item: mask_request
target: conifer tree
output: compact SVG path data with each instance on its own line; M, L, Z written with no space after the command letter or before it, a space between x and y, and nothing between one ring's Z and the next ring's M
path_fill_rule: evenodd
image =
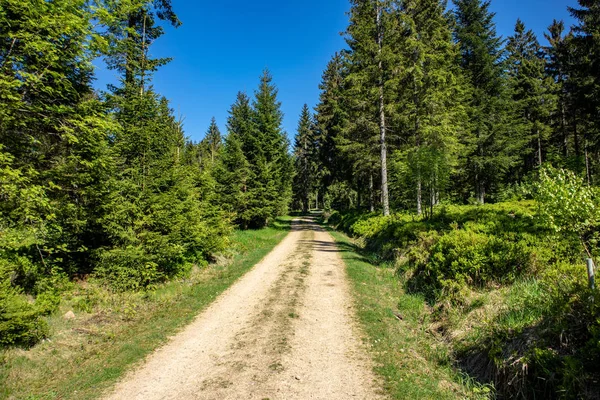
M596 0L578 0L579 8L569 7L569 11L580 23L573 28L574 36L572 40L574 61L571 70L571 77L573 81L574 103L574 109L579 111L580 115L576 117L580 125L582 144L587 174L587 179L590 184L593 180L594 168L594 160L598 158L589 153L600 154L600 7L600 3Z
M316 126L320 136L319 164L322 172L322 188L324 193L336 181L348 180L346 174L349 169L337 147L336 142L342 134L348 121L345 108L343 107L344 77L344 65L342 56L337 52L329 62L325 70L319 87L321 92L315 114Z
M522 21L518 20L515 27L515 34L509 38L507 46L508 58L507 63L514 116L512 142L517 148L522 160L515 172L517 177L521 177L544 162L545 149L550 132L548 120L554 106L554 99L551 95L551 87L552 83L545 74L545 62L541 47L532 31L526 29Z
M295 175L293 187L294 189L294 198L297 203L301 205L303 212L308 212L310 195L315 185L316 177L316 162L318 151L312 118L308 107L305 103L300 116L294 147L295 171Z
M255 178L258 184L254 196L256 206L264 206L263 220L257 222L259 226L264 226L269 219L285 213L291 200L291 189L293 169L291 158L288 152L289 142L285 133L282 129L283 114L281 110L281 104L277 98L278 90L272 82L272 77L269 71L265 70L261 76L259 86L255 93L252 116L258 148L257 155L253 164L257 170L255 174Z
M579 140L576 129L571 129L576 122L574 121L572 85L572 80L570 76L570 59L572 59L572 33L565 34L565 27L563 21L554 20L544 35L549 44L544 50L546 57L545 72L554 82L552 93L556 100L555 112L552 116L553 126L553 136L552 141L556 150L552 161L564 165L570 157L578 158L580 154Z
M452 41L450 28L441 3L436 0L409 0L403 3L399 17L405 30L402 41L398 42L399 63L405 68L405 73L399 80L398 87L400 92L397 105L408 130L411 134L412 148L408 149L408 167L416 187L416 207L418 215L425 211L424 205L429 204L429 214L439 201L440 195L447 185L459 151L458 134L464 121L463 109L460 104L463 93L462 81L456 64L457 50ZM426 193L429 202L423 202Z
M251 185L252 170L243 150L242 143L238 135L235 132L231 131L225 138L220 160L217 169L217 180L219 185L218 189L221 203L223 204L226 210L232 214L234 222L243 229L247 229L251 220L251 211L249 208L249 188Z
M459 61L471 92L467 110L469 122L467 126L469 134L462 138L468 152L465 162L465 180L460 179L458 185L465 187L473 187L478 202L485 203L486 193L497 186L503 174L509 167L506 137L503 133L503 128L506 124L506 96L503 88L502 39L497 35L494 20L495 14L489 11L490 2L479 0L455 0L454 18L455 22L454 38L459 47L460 57Z
M117 2L105 0L97 0L99 6L95 17L107 28L103 33L107 45L104 50L108 67L118 71L122 74L122 79L125 84L121 89L126 91L137 92L143 92L151 79L152 73L169 62L169 58L152 59L149 55L149 49L154 41L164 34L164 30L158 21L165 21L174 27L178 27L182 24L172 8L171 0L125 0Z
M216 162L220 152L223 144L221 134L216 122L216 119L213 117L204 138L201 143L203 153L205 153L208 160L212 165Z
M388 113L390 92L385 88L392 76L391 54L390 46L396 41L392 35L395 31L392 26L394 19L390 18L392 6L392 2L388 0L351 0L350 24L346 31L347 37L346 41L350 48L349 54L350 68L346 79L349 83L349 94L353 100L352 110L361 109L361 114L365 119L358 123L355 128L370 137L377 135L381 183L381 197L384 215L390 215L387 165L388 123L389 117ZM361 154L369 153L374 150L372 145L368 144ZM370 142L375 140L368 138L357 139L361 143ZM368 161L363 167L367 170L373 168ZM372 171L367 171L369 181L372 182ZM355 145L357 140L352 140L347 144L351 147L353 141ZM370 197L374 196L371 189Z
M227 124L228 133L225 139L221 161L218 170L219 191L224 205L234 216L234 220L239 227L246 229L252 226L258 218L255 214L256 209L252 207L254 203L251 197L256 191L252 189L256 183L254 176L256 170L253 166L260 151L260 145L256 140L254 125L252 119L253 110L251 109L249 97L244 92L239 92L235 102L230 109ZM262 214L259 209L257 214Z
M67 0L52 2L18 1L6 0L0 9L0 96L3 100L0 109L0 145L11 161L9 167L27 176L32 187L40 187L48 201L45 207L36 209L39 214L26 216L37 221L45 221L39 235L44 244L30 249L31 258L40 269L31 276L43 276L55 270L72 274L89 272L89 264L86 249L101 241L98 226L98 206L106 192L105 184L109 171L107 137L112 131L110 119L105 118L103 106L94 95L91 86L93 72L91 43L96 37L91 24L92 14L86 3L78 0ZM9 214L13 220L8 224L18 226L23 217L15 210Z

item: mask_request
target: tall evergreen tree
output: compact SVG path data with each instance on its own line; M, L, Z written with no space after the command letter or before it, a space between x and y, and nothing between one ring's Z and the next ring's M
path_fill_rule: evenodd
M354 127L370 136L369 132L376 128L378 145L381 185L381 197L384 215L390 215L387 162L389 114L390 92L386 88L394 70L391 64L391 53L390 48L395 41L393 25L394 19L390 17L394 2L387 0L351 0L350 23L346 31L347 37L346 42L350 48L349 54L350 68L347 78L354 103L352 109L361 108L366 111L360 113L365 117L362 124L358 124ZM372 172L367 172L370 181L372 182ZM372 151L368 146L362 153Z
M93 74L92 60L95 55L91 43L97 36L92 29L92 13L85 1L67 0L48 2L6 0L0 8L0 96L2 103L0 110L0 144L10 168L27 178L32 186L44 191L43 195L48 201L44 207L34 208L39 215L19 215L18 209L5 211L6 223L17 228L23 217L39 222L36 247L23 243L22 251L28 252L39 268L40 276L59 270L72 274L89 272L86 249L101 241L98 224L98 206L106 192L105 183L109 174L108 145L107 137L113 129L109 118L105 118L103 106L94 95L91 86ZM22 277L22 271L14 274Z
M572 33L565 34L565 27L563 21L554 20L544 35L549 44L544 50L546 57L546 73L554 83L552 93L557 102L555 112L552 116L553 124L553 145L556 150L552 162L565 165L572 156L576 159L580 156L579 136L573 126L576 122L574 118L572 86L572 80L570 76L572 53Z
M519 19L515 27L515 34L509 38L507 46L508 56L507 64L514 116L512 142L517 145L522 161L514 171L517 177L521 177L544 162L545 149L550 132L548 121L554 106L554 99L551 95L551 87L552 83L545 74L545 62L541 47L534 33L530 30L526 30L525 26Z
M206 155L211 164L215 163L221 150L223 143L222 137L215 118L213 117L204 138L201 143L202 150Z
M259 184L255 191L257 205L261 204L265 205L266 217L259 225L264 225L270 218L286 213L291 199L292 192L291 188L293 169L292 161L288 152L289 142L285 133L282 129L283 115L281 111L281 104L277 98L278 90L272 82L272 77L269 71L265 70L261 76L259 86L255 93L255 98L253 102L253 120L256 138L259 145L255 166L258 168L255 178Z
M474 187L477 200L481 203L485 202L487 192L498 186L500 179L510 166L507 141L503 128L506 122L506 97L503 89L502 40L497 34L494 20L495 14L489 10L490 2L479 0L454 0L455 8L454 12L455 26L454 37L459 47L461 66L471 92L467 110L469 119L468 134L462 139L468 152L465 162L465 176L467 180L459 179L457 184L465 188Z
M407 152L408 167L416 187L416 207L418 215L425 211L424 205L429 205L429 213L439 201L440 195L447 185L458 151L458 136L464 121L461 99L463 95L462 81L455 61L457 56L456 47L452 41L451 32L442 3L436 0L410 0L403 2L399 15L403 30L402 41L397 42L399 58L398 64L403 67L405 72L398 81L399 95L397 106L406 130L410 133L412 145ZM424 202L425 193L428 201Z
M342 155L338 152L336 141L344 130L347 123L347 117L343 102L344 65L342 57L338 52L329 62L323 74L322 80L319 87L321 92L315 115L316 123L320 137L321 145L319 155L319 162L321 166L323 175L322 180L322 189L325 192L329 186L337 180L344 180L348 177L343 176L348 169L343 163Z
M600 3L596 0L578 0L579 8L569 7L569 11L580 23L573 28L574 36L572 40L574 59L571 78L574 82L575 109L582 113L579 117L580 125L588 182L592 183L594 171L594 161L598 157L592 157L590 153L600 154L600 13Z
M306 103L302 109L298 125L294 148L295 170L295 175L293 187L294 189L294 198L297 203L301 205L303 212L309 211L309 201L311 193L315 185L317 168L316 164L318 153L315 131L310 111Z
M233 213L236 224L242 228L246 229L256 224L256 220L262 220L262 208L255 208L256 203L252 201L252 196L256 191L252 189L256 183L254 177L257 169L253 166L260 151L260 144L256 139L254 124L252 120L253 111L248 96L242 92L238 92L235 103L231 106L227 123L228 134L225 139L222 156L217 178L223 203L229 211Z
M157 23L164 20L174 27L178 27L182 24L172 8L171 0L125 0L116 2L107 0L96 0L99 6L96 18L107 28L103 33L107 45L103 50L107 54L106 61L109 68L119 71L125 84L120 90L136 92L143 92L151 79L152 73L169 62L169 58L152 59L149 55L149 49L154 41L164 34L164 28Z

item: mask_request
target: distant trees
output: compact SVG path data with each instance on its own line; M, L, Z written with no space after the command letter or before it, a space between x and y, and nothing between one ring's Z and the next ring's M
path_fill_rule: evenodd
M319 144L312 117L308 106L305 104L302 110L295 139L294 149L295 173L293 185L294 192L293 194L294 204L300 208L306 213L309 209L309 204L311 196L314 192L318 193L318 187L316 187L318 175Z

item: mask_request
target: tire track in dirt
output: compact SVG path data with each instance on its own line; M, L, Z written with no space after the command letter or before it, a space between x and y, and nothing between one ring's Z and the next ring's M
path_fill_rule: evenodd
M105 398L110 400L157 399L328 399L378 399L370 361L360 343L343 263L331 236L310 219L296 220L289 235L268 255L249 272L224 293L191 324L178 334L166 345L148 357L144 363L125 377Z

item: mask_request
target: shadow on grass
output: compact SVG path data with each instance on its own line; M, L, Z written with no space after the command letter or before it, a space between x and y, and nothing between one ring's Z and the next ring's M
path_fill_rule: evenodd
M274 229L285 231L290 231L292 228L292 221L293 220L282 217L278 217L268 226Z
M353 243L344 241L328 242L316 241L306 241L308 244L312 244L317 251L351 254L351 256L344 256L345 259L351 260L355 260L377 266L381 266L382 262L376 255L376 254L361 247ZM322 222L319 222L320 229L324 231L333 231L333 229Z

